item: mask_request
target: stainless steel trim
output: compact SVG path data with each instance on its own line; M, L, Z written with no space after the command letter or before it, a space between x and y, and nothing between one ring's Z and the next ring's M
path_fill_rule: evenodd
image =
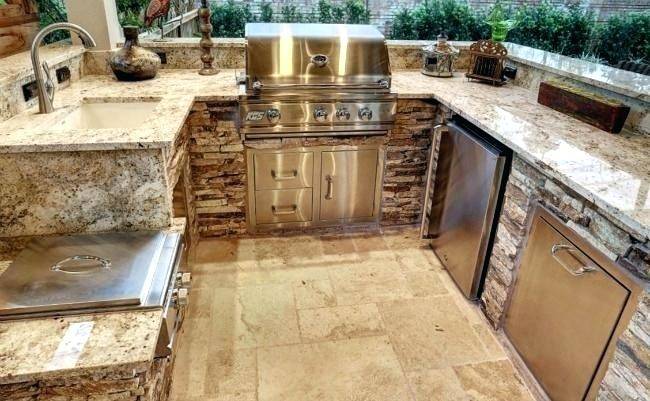
M424 198L421 217L420 236L421 239L429 239L429 214L431 207L431 200L430 196L432 190L434 173L433 162L438 150L435 145L437 136L441 134L442 130L447 130L447 127L443 124L439 124L433 127L430 150L428 157L425 192L424 193Z
M593 272L597 270L595 267L589 266L585 264L574 270L570 267L559 257L558 253L565 250L570 256L573 252L578 253L579 251L573 247L568 245L562 244L554 244L551 248L551 254L554 260L562 267L571 275L577 277L584 275L586 273ZM576 256L575 258L579 260Z
M286 131L279 130L274 132L270 132L266 129L260 129L261 132L253 133L249 133L255 130L241 130L244 140L249 139L280 138L313 137L329 137L352 136L379 136L386 135L386 129L392 128L392 126L373 126L375 129L368 131L363 130L351 131L336 131L332 129L331 131L307 131L301 132L291 131L296 127L287 128Z

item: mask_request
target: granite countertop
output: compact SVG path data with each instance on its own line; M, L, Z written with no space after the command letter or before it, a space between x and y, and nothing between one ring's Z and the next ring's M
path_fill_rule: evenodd
M156 148L166 148L172 146L195 100L218 98L224 100L237 100L239 92L235 82L235 70L223 70L215 76L202 76L192 70L161 70L155 79L141 82L120 82L108 75L95 75L87 76L65 89L56 93L54 102L55 112L48 114L39 114L37 108L32 108L10 119L0 123L0 153L129 149ZM120 102L139 102L137 101L158 102L150 117L137 129L84 129L72 130L55 126L70 113L84 103Z
M0 322L0 385L63 377L69 380L76 374L83 375L129 370L145 371L154 358L159 332L162 322L162 309L153 309L104 313ZM176 218L167 232L184 232L186 223L184 218ZM8 267L11 261L3 260L0 264L0 274Z
M624 134L612 135L559 112L538 104L534 93L511 85L496 87L466 80L459 73L455 78L443 79L424 76L417 71L393 71L393 90L401 98L436 99L510 147L523 158L593 202L619 224L641 238L650 238L650 164L650 140L646 136ZM0 152L22 152L91 150L172 146L194 100L236 100L240 94L235 82L236 70L223 70L217 75L209 77L199 76L195 70L162 70L156 79L137 83L122 83L106 75L86 76L58 94L57 112L49 115L38 115L33 109L0 124ZM150 120L138 130L85 130L81 132L51 130L52 120L83 102L97 99L123 101L143 99L161 99Z
M599 207L616 222L641 238L650 238L650 137L628 134L611 134L537 103L535 93L511 85L496 87L476 82L468 82L461 74L449 79L427 77L415 71L398 71L393 74L393 90L404 98L434 98L508 146L525 160L574 190Z

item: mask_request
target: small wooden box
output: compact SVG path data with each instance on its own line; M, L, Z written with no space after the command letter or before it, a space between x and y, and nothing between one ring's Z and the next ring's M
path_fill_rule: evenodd
M540 84L538 96L538 103L542 104L604 130L613 133L619 133L623 127L625 121L629 113L630 108L622 103L612 99L574 87L563 82L547 81Z

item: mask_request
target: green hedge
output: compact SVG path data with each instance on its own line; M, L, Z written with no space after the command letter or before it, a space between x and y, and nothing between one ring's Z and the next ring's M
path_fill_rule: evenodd
M597 23L593 14L576 3L570 3L566 6L556 7L547 2L532 6L522 6L516 9L509 8L505 14L516 21L515 28L508 34L507 41L566 55L614 64L626 60L650 62L650 12L630 13L620 16L615 16L605 23ZM412 9L401 10L394 19L390 35L394 39L416 39L433 40L440 33L445 31L451 40L476 40L490 37L490 28L486 22L486 16L490 10L475 10L462 0L430 0Z
M358 24L369 23L370 14L362 0L347 0L341 4L335 4L328 0L320 0L315 10L305 10L293 5L285 5L279 8L274 8L272 3L261 3L259 17L254 16L248 4L229 0L224 3L212 5L212 11L213 37L244 37L244 25L249 22L305 22L328 23L341 23Z

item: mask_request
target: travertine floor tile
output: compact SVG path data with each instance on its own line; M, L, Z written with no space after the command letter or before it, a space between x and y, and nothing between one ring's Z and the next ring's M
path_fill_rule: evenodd
M272 284L292 283L296 282L325 280L329 280L328 269L323 267L302 268L280 267L264 269L250 270L240 270L234 265L234 270L206 273L193 274L193 288L200 289L208 289L220 287L239 287Z
M255 349L237 350L229 350L217 349L203 342L191 343L181 343L174 371L174 394L177 399L196 397L204 397L234 395L245 393L255 393L257 388L257 377L256 354Z
M388 246L381 235L370 233L366 233L362 234L356 234L352 235L353 243L354 241L356 251L361 254L362 259L365 257L372 256L373 253L381 253L389 250Z
M510 362L506 360L504 361L496 361L453 367L463 388L469 396L472 401L533 401L532 397L520 378L515 372Z
M432 262L430 255L426 255L432 251L417 249L400 249L402 250L390 251L395 259L398 263L402 271L407 272L437 271L441 271L442 269L441 265Z
M356 250L354 242L349 235L339 234L328 234L326 235L321 235L320 238L323 254L323 259L327 261L340 262L347 262L349 263L359 261L360 257Z
M376 304L363 304L365 305L344 306L338 307L301 310L298 315L301 334L304 341L333 340L357 337L361 337L384 334L385 330L383 326Z
M258 349L259 382L258 395L260 401L358 401L397 401L410 400L407 383L387 337L367 337L347 340Z
M336 298L329 280L323 280L309 281L301 280L293 283L294 294L297 308L300 309L330 307L336 305Z
M529 392L516 376L505 352L475 305L464 298L425 241L420 240L416 229L392 230L383 233L354 233L205 240L200 242L190 261L193 281L188 312L180 337L180 348L173 379L172 401L513 401L531 401Z
M278 285L269 285L238 288L238 307L236 311L235 334L234 341L237 346L246 347L290 344L300 342L298 326L292 289L290 284L282 284Z
M420 239L419 229L391 229L389 228L384 230L382 237L391 250L397 251L407 249L417 249L415 248L425 249L429 248L428 241Z
M486 323L480 323L471 325L479 337L487 352L490 359L508 359L504 349L495 337L496 336L492 333L492 329L488 327Z
M412 297L407 281L396 262L390 259L369 259L356 264L343 264L330 269L329 273L336 297L339 305L351 305L387 301Z
M402 300L378 305L389 335L404 369L408 371L435 368L441 368L478 361L485 360L487 354L482 344L467 320L462 314L449 295L427 298L418 298L410 300Z
M453 369L449 368L435 369L412 372L407 373L408 380L415 395L416 401L472 401L466 394L461 385Z
M419 271L417 272L411 272L405 273L407 281L412 293L416 297L423 297L449 294L437 273L430 271Z
M275 284L271 285L231 288L219 288L196 290L192 291L193 300L186 321L192 336L197 335L209 339L211 346L219 348L245 348L266 345L290 344L300 342L295 306L291 284ZM199 306L198 302L204 303Z
M194 397L177 396L172 393L171 397L171 401L257 401L257 393L249 393L227 394L213 395L207 396L203 395Z

